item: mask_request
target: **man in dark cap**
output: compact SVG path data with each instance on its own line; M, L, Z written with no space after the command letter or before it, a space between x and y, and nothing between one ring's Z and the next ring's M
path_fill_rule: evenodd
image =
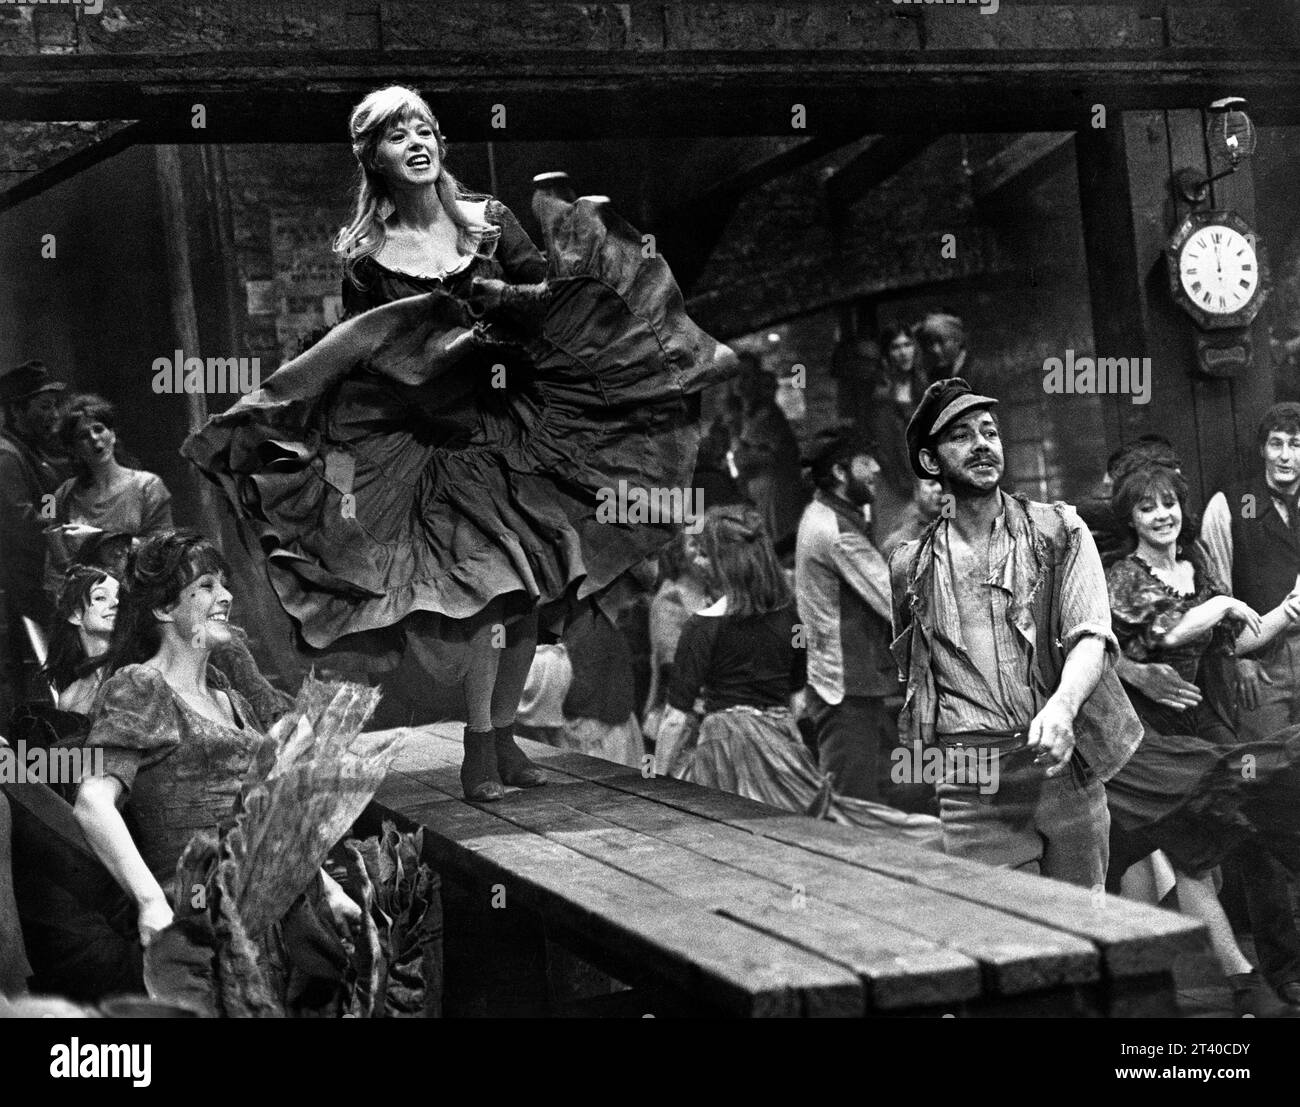
M975 394L962 378L947 378L928 387L907 428L909 454L917 476L940 480L951 505L921 538L898 547L890 561L896 653L907 692L898 727L907 741L941 747L943 770L936 785L946 852L1096 888L1105 885L1109 821L1103 783L1123 766L1143 737L1141 724L1112 670L1120 649L1111 629L1105 576L1093 540L1072 507L1031 502L1000 490L1004 461L994 397Z
M880 471L873 445L846 427L821 432L809 455L808 466L817 491L799 522L795 552L796 600L807 649L807 696L805 712L813 725L820 766L831 775L838 793L865 799L880 800L881 755L895 744L895 723L885 701L898 690L889 647L890 594L887 565L874 543L864 510L873 500Z
M42 589L46 550L43 530L54 522L53 494L63 479L49 450L58 424L58 399L66 385L54 379L40 361L30 361L0 375L0 406L5 422L0 434L0 651L0 725L6 725L10 712L25 692L24 662L32 659L22 621L24 616L44 627L50 615L49 602Z
M1210 575L1230 587L1232 594L1262 613L1274 609L1300 584L1300 403L1284 402L1272 405L1258 424L1256 443L1262 464L1249 479L1215 493L1207 504L1201 524L1200 544ZM1224 866L1225 876L1239 873L1262 973L1286 1003L1300 1007L1300 942L1286 870L1261 847L1251 841L1236 851ZM1283 728L1300 723L1300 624L1294 624L1253 656L1237 659L1238 699L1235 727L1240 741L1253 741L1271 737Z

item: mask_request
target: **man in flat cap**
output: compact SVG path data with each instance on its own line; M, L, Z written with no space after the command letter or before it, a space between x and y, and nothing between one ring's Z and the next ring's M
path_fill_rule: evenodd
M909 452L916 475L940 480L951 505L921 537L898 548L891 559L894 649L907 690L899 725L903 740L937 745L944 750L944 777L936 784L946 852L1096 888L1105 884L1109 821L1103 784L1124 765L1142 738L1142 727L1112 668L1120 652L1111 625L1106 583L1093 538L1070 506L1034 502L1001 491L1004 460L994 398L973 393L965 380L949 377L928 388L907 429ZM997 761L996 773L985 775L989 760ZM990 793L984 783L990 776L998 782Z
M24 692L23 661L31 659L22 623L24 615L43 627L51 614L42 586L45 567L46 546L43 530L53 523L53 495L63 478L47 449L53 440L59 417L58 400L66 385L54 379L40 361L31 361L0 375L0 406L5 422L0 434L0 593L0 725L7 725L9 713Z
M897 693L897 679L889 649L890 596L888 566L876 547L863 508L872 502L881 469L871 444L847 427L823 431L814 444L807 462L817 492L799 522L795 552L795 577L797 606L807 648L807 694L805 712L813 725L820 767L830 775L839 794L879 801L882 758L895 745L895 723L885 699Z

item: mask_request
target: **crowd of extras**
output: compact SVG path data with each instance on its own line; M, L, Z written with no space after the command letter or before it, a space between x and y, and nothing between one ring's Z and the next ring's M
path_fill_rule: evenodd
M1180 910L1202 921L1239 1013L1284 1018L1300 1010L1300 941L1292 896L1300 839L1300 404L1276 403L1262 418L1246 478L1213 494L1197 518L1174 446L1151 434L1113 452L1092 494L1076 505L1035 503L1002 486L1005 463L997 398L977 391L960 319L938 312L915 326L886 328L855 420L798 440L801 406L754 354L726 386L703 433L694 482L707 510L633 573L639 585L614 621L593 606L536 649L516 718L515 734L823 818L890 830L948 853ZM222 552L207 537L175 527L165 482L133 464L107 399L72 392L37 361L0 375L0 532L4 664L0 694L7 739L110 747L105 773L60 790L92 848L136 901L142 942L172 921L167 894L122 810L165 755L154 741L124 749L124 719L173 734L175 744L206 725L264 733L289 698L259 671ZM20 950L7 807L0 810L0 928L5 950ZM22 994L32 967L21 954L0 964L0 994ZM947 750L936 778L918 779L910 747ZM996 758L995 788L971 766Z

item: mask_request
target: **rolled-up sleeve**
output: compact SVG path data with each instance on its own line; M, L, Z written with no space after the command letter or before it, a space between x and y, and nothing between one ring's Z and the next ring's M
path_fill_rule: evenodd
M1071 537L1071 549L1064 567L1061 588L1061 644L1067 654L1085 637L1097 637L1105 643L1108 668L1113 666L1119 655L1118 639L1113 634L1106 578L1095 542L1090 532L1072 511L1067 519Z

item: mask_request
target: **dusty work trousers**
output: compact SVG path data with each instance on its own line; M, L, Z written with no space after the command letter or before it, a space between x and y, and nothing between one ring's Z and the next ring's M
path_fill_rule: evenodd
M969 772L946 772L936 786L945 852L952 855L1053 878L1091 889L1104 886L1108 862L1109 816L1103 785L1074 763L1058 776L1047 778L1045 768L1033 764L1037 751L1025 748L1023 731L1013 736L945 736L940 739L941 749L976 747L981 758L996 760L996 785L971 780Z

